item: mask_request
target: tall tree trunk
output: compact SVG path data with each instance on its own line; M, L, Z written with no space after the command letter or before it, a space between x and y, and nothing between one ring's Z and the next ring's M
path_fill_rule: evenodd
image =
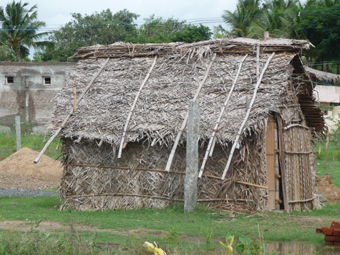
M19 51L16 51L16 55L18 62L22 62L19 54Z

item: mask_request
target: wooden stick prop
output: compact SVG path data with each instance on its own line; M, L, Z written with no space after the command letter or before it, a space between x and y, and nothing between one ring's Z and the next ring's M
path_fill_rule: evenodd
M157 55L154 59L153 63L148 72L142 84L141 85L139 90L136 96L126 121L122 137L119 150L118 157L119 158L121 158L122 151L124 146L124 142L126 135L127 130L131 117L135 107L140 94L150 75L156 63L157 57Z
M256 73L257 81L258 83L259 77L259 62L260 48L260 44L258 44L257 47L257 51L256 55L257 61L257 66Z
M76 86L75 86L73 91L74 99L74 111L77 111L77 97L76 90Z
M34 161L34 163L38 163L41 158L45 152L46 150L55 138L58 135L69 119L74 111L74 110L73 106L70 112L66 117L60 127L55 133L48 141L37 157ZM90 87L91 87L95 80L100 74L106 65L109 61L110 58L107 58L106 62L103 65L98 72L92 79L82 94L79 98L77 102L79 105L79 103L87 92Z
M182 134L187 124L188 116L188 110L187 112L183 122L180 130L177 136L171 152L165 169L166 171L170 171L170 170L175 152ZM196 101L201 90L207 78L212 65L216 57L216 52L210 62L205 74L205 75L199 86L193 99L193 101Z
M103 193L101 194L93 194L81 195L77 195L65 196L66 200L68 198L77 198L86 197L105 196L124 196L141 197L157 199L160 199L174 201L179 201L183 202L184 200L185 199L168 198L170 197L155 196L138 194L134 194L114 193ZM253 202L253 200L245 199L233 199L221 198L219 199L197 199L197 202L209 202L228 201L232 201L249 202Z
M267 61L265 66L264 67L258 80L254 90L252 99L250 103L245 117L241 125L235 140L231 149L227 164L225 168L222 176L222 180L224 180L230 166L230 165L236 146L238 143L239 138L243 131L243 129L249 117L251 110L256 98L257 91L262 80L264 74L269 64L269 63L274 56L275 54L275 52L274 51Z
M203 160L198 177L199 179L202 176L207 159L210 154L210 150L213 151L212 146L216 143L214 143L216 139L215 136L219 126L221 120L227 105L231 96L233 92L238 78L244 61L247 57L248 55L247 53L241 61L239 65L238 71L235 78L228 95L221 110L220 114L213 130L213 132L209 141L209 143Z

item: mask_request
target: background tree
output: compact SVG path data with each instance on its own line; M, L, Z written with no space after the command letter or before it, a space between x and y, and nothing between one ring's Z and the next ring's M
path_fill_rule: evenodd
M7 4L5 9L0 5L0 19L2 30L0 37L0 47L7 47L14 52L18 61L21 62L21 59L27 57L29 54L29 48L32 47L37 48L40 46L48 44L46 41L36 42L48 33L37 33L37 30L45 26L45 22L37 21L37 6L35 5L28 10L24 7L28 6L28 2L23 4L20 2L17 3L13 1L11 4Z
M139 15L125 10L120 11L114 14L108 9L99 13L95 13L91 15L72 14L73 20L51 35L49 38L52 43L44 47L44 49L35 53L34 57L34 61L48 61L52 60L65 61L75 53L80 47L89 46L97 44L111 44L118 41L137 43L167 43L175 41L180 41L191 42L210 39L211 33L209 27L189 25L184 21L177 20L172 18L164 19L161 17L155 18L155 14L148 18L144 19L144 23L138 28L135 22Z
M265 31L269 31L271 37L282 38L290 38L294 34L293 27L299 12L298 0L267 0L262 8L263 12L262 33L262 38Z
M48 39L54 44L46 46L44 50L36 53L34 58L46 61L53 59L60 61L67 61L67 58L71 56L80 48L85 46L89 46L97 44L111 44L118 41L122 41L135 42L138 35L135 22L139 15L130 12L125 9L114 14L108 9L99 13L95 12L94 14L81 16L83 15L79 13L73 13L72 16L73 20L52 34Z
M208 27L201 24L199 26L191 25L186 26L182 31L180 31L176 32L174 37L172 39L173 41L190 43L199 41L208 40L209 40L212 34L209 27Z
M260 6L261 0L239 0L235 12L225 11L222 17L228 26L230 30L229 34L240 37L253 37L257 38L258 36L257 34L250 31L253 26L259 26L260 19L263 12Z
M310 40L315 47L309 51L309 56L313 57L315 61L319 62L328 61L338 61L340 54L340 3L335 3L339 1L333 1L334 5L333 5L328 1L312 1L308 1L305 10L305 12L301 13L301 22L295 25L296 29L299 33L301 37ZM323 70L323 65L321 65L321 66Z
M15 61L17 60L15 55L14 51L10 49L7 45L3 45L1 46L0 47L0 61L11 61L9 62Z
M145 18L143 24L139 27L138 32L138 37L137 41L140 43L167 43L172 42L176 32L183 31L186 26L185 21L181 21L171 18L166 19L166 20L161 17L155 18L155 15L151 15L149 18Z

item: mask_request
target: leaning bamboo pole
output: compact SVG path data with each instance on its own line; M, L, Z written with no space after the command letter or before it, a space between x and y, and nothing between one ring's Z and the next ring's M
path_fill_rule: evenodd
M187 112L183 122L180 130L177 136L171 152L169 156L167 164L165 169L166 171L170 171L171 166L175 152L182 134L186 126L188 118L189 113ZM211 60L207 69L204 77L200 84L192 101L196 101L201 90L207 78L212 65L216 57L216 52L213 56L212 60Z
M151 73L154 68L155 64L156 64L157 56L155 56L153 63L148 72L136 95L135 99L131 108L125 124L123 133L120 145L118 154L118 158L121 158L122 150L124 146L124 142L126 135L127 130L131 117L137 102L141 91L149 78L149 77Z
M236 75L233 83L230 90L228 95L224 103L219 116L216 123L214 128L208 145L206 151L200 170L198 177L199 179L202 176L207 159L210 154L209 152L213 150L213 147L212 147L215 143L216 139L215 136L219 126L221 120L227 105L231 96L233 92L240 73L244 61L247 57L248 55L247 53L241 61L239 65L238 71Z
M43 148L37 157L34 161L34 163L38 163L43 155L44 153L55 138L60 132L64 127L67 122L73 113L74 112L74 108L73 106L70 112L66 117L61 125L55 133L48 141ZM90 87L91 87L95 80L100 74L108 62L109 62L110 58L107 58L107 59L98 72L91 80L90 82L85 89L82 94L77 101L78 106L79 104L79 103L87 92Z
M230 166L231 161L233 156L233 154L238 143L239 138L248 119L253 105L255 101L258 89L261 82L264 74L269 64L269 63L274 56L275 54L275 52L273 52L267 61L265 66L264 67L258 80L254 90L252 99L250 103L245 117L240 127L235 140L231 149L227 164L225 168L222 176L222 180L224 180L228 170Z

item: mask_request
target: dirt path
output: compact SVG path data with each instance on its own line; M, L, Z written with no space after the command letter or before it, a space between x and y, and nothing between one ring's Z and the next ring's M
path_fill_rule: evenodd
M130 236L128 235L144 236L160 238L164 237L166 235L166 231L149 229L133 229L122 231L118 231L110 229L100 229L96 227L87 226L78 224L77 225L65 226L62 222L46 221L42 221L38 223L33 221L4 221L0 223L0 229L27 232L31 231L32 229L42 231L64 232L75 231L83 231L104 232L119 235ZM194 237L182 235L180 237L181 240L192 242L205 242L205 238L201 237ZM212 242L216 242L220 241L220 239L213 239Z
M42 221L38 223L33 221L4 221L0 223L0 229L20 231L26 232L31 231L32 227L35 230L46 231L50 230L55 231L69 231L73 230L78 231L86 231L105 232L120 235L132 235L147 236L145 235L156 237L163 237L165 234L160 231L156 234L154 230L148 229L135 229L123 231L118 231L110 229L99 229L95 227L88 226L77 224L78 225L65 226L60 222L46 221Z

